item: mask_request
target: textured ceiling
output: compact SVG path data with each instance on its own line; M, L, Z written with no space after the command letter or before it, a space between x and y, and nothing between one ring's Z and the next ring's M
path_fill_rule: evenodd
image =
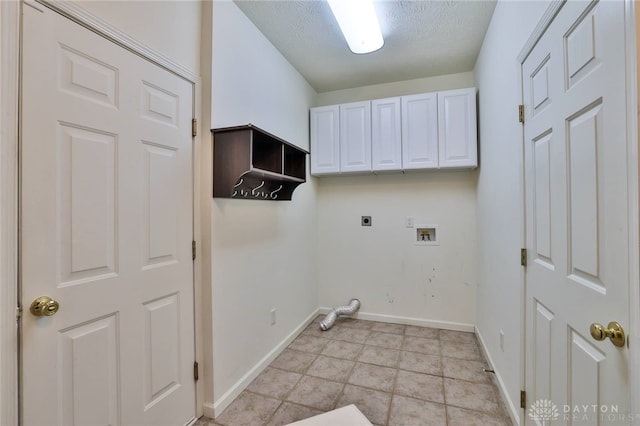
M241 10L318 92L322 92L411 79L469 71L473 69L480 47L495 7L495 0L449 0L441 1L419 0L376 0L375 5L385 43L379 51L363 55L358 55L351 53L330 10L329 5L323 0L234 0Z

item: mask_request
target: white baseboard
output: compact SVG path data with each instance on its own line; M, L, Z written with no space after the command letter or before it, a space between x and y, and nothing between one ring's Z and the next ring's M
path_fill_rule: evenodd
M280 354L317 316L321 312L317 309L312 313L284 339L277 345L239 380L224 394L213 403L204 401L203 410L204 415L210 418L214 418L222 413L241 392Z
M355 314L348 317L365 320L369 320L381 322L428 327L449 330L470 332L474 332L475 326L471 324L444 321L407 317L372 313L359 311ZM326 314L333 308L321 307L317 312L321 314Z
M521 409L519 408L519 404L515 404L513 400L510 398L499 370L495 368L495 365L490 354L487 349L485 342L478 328L476 326L475 333L480 344L480 348L484 355L490 368L494 370L500 392L507 405L508 413L514 425L519 426L520 424L520 415Z
M215 413L214 404L210 402L205 401L203 404L203 415L206 417L213 419L215 418Z

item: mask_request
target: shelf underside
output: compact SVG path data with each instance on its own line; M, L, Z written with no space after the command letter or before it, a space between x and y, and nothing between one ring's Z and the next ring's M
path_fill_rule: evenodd
M244 199L265 200L291 200L293 192L298 185L305 182L305 180L284 175L280 175L270 172L258 169L254 169L243 174L235 183L231 188L215 188L214 195L216 197Z

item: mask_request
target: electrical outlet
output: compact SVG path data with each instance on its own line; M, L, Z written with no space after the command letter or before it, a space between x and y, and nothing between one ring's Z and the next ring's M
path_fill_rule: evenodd
M411 216L407 216L405 222L405 226L408 228L413 228L414 226L414 218Z
M362 216L361 219L361 226L372 226L372 220L371 216Z
M504 331L502 330L499 331L499 336L500 348L503 353L504 351Z
M277 320L276 317L276 308L272 308L270 312L270 320L271 326L277 325L276 324Z

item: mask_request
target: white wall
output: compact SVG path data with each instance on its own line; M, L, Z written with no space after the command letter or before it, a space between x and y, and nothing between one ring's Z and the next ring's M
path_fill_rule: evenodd
M83 8L113 25L133 38L170 58L177 63L190 70L196 75L200 75L200 50L202 2L198 0L177 0L165 1L145 0L123 1L91 1L77 1Z
M309 150L308 108L315 102L316 93L306 81L240 10L230 0L214 1L213 45L213 105L212 122L213 128L217 128L251 123L304 149Z
M518 105L522 102L521 69L516 58L527 39L548 6L548 2L536 1L501 2L497 4L476 65L475 72L479 94L479 129L480 155L482 164L479 175L477 197L478 263L477 328L494 363L494 367L507 392L513 414L519 415L519 393L522 388L523 356L523 270L519 262L519 254L524 242L522 125L518 121ZM504 330L504 350L500 349L499 332Z
M317 240L316 231L316 190L313 182L308 182L295 189L292 201L276 202L211 198L211 247L213 291L213 337L214 401L208 401L218 413L247 382L247 376L256 373L253 369L318 308L316 269ZM314 104L316 94L308 84L231 1L213 1L213 51L212 122L214 128L251 123L305 149L309 147L308 126L308 108ZM270 326L270 311L273 307L277 309L277 325Z
M316 106L322 106L335 104L406 95L444 90L473 87L475 83L473 71L460 73L394 82L328 92L319 93L316 102Z
M343 305L354 296L362 301L361 313L390 316L382 319L404 321L411 319L442 327L470 329L475 322L475 294L476 290L475 201L476 171L434 171L424 172L318 178L318 252L319 302L323 308ZM319 94L317 104L322 105L474 86L473 72L377 85ZM427 247L414 245L415 230L404 227L406 216L413 216L416 224L437 224L441 245ZM361 215L372 215L373 227L361 227Z
M475 320L476 271L475 172L469 171L454 172L435 171L406 174L324 177L319 180L318 206L319 264L318 268L320 305L326 307L345 305L354 296L362 301L361 313L395 317L386 319L420 324L471 331ZM406 216L413 216L415 224L437 224L440 246L418 246L414 244L416 230L404 227ZM372 215L372 227L362 227L360 223L362 215Z

